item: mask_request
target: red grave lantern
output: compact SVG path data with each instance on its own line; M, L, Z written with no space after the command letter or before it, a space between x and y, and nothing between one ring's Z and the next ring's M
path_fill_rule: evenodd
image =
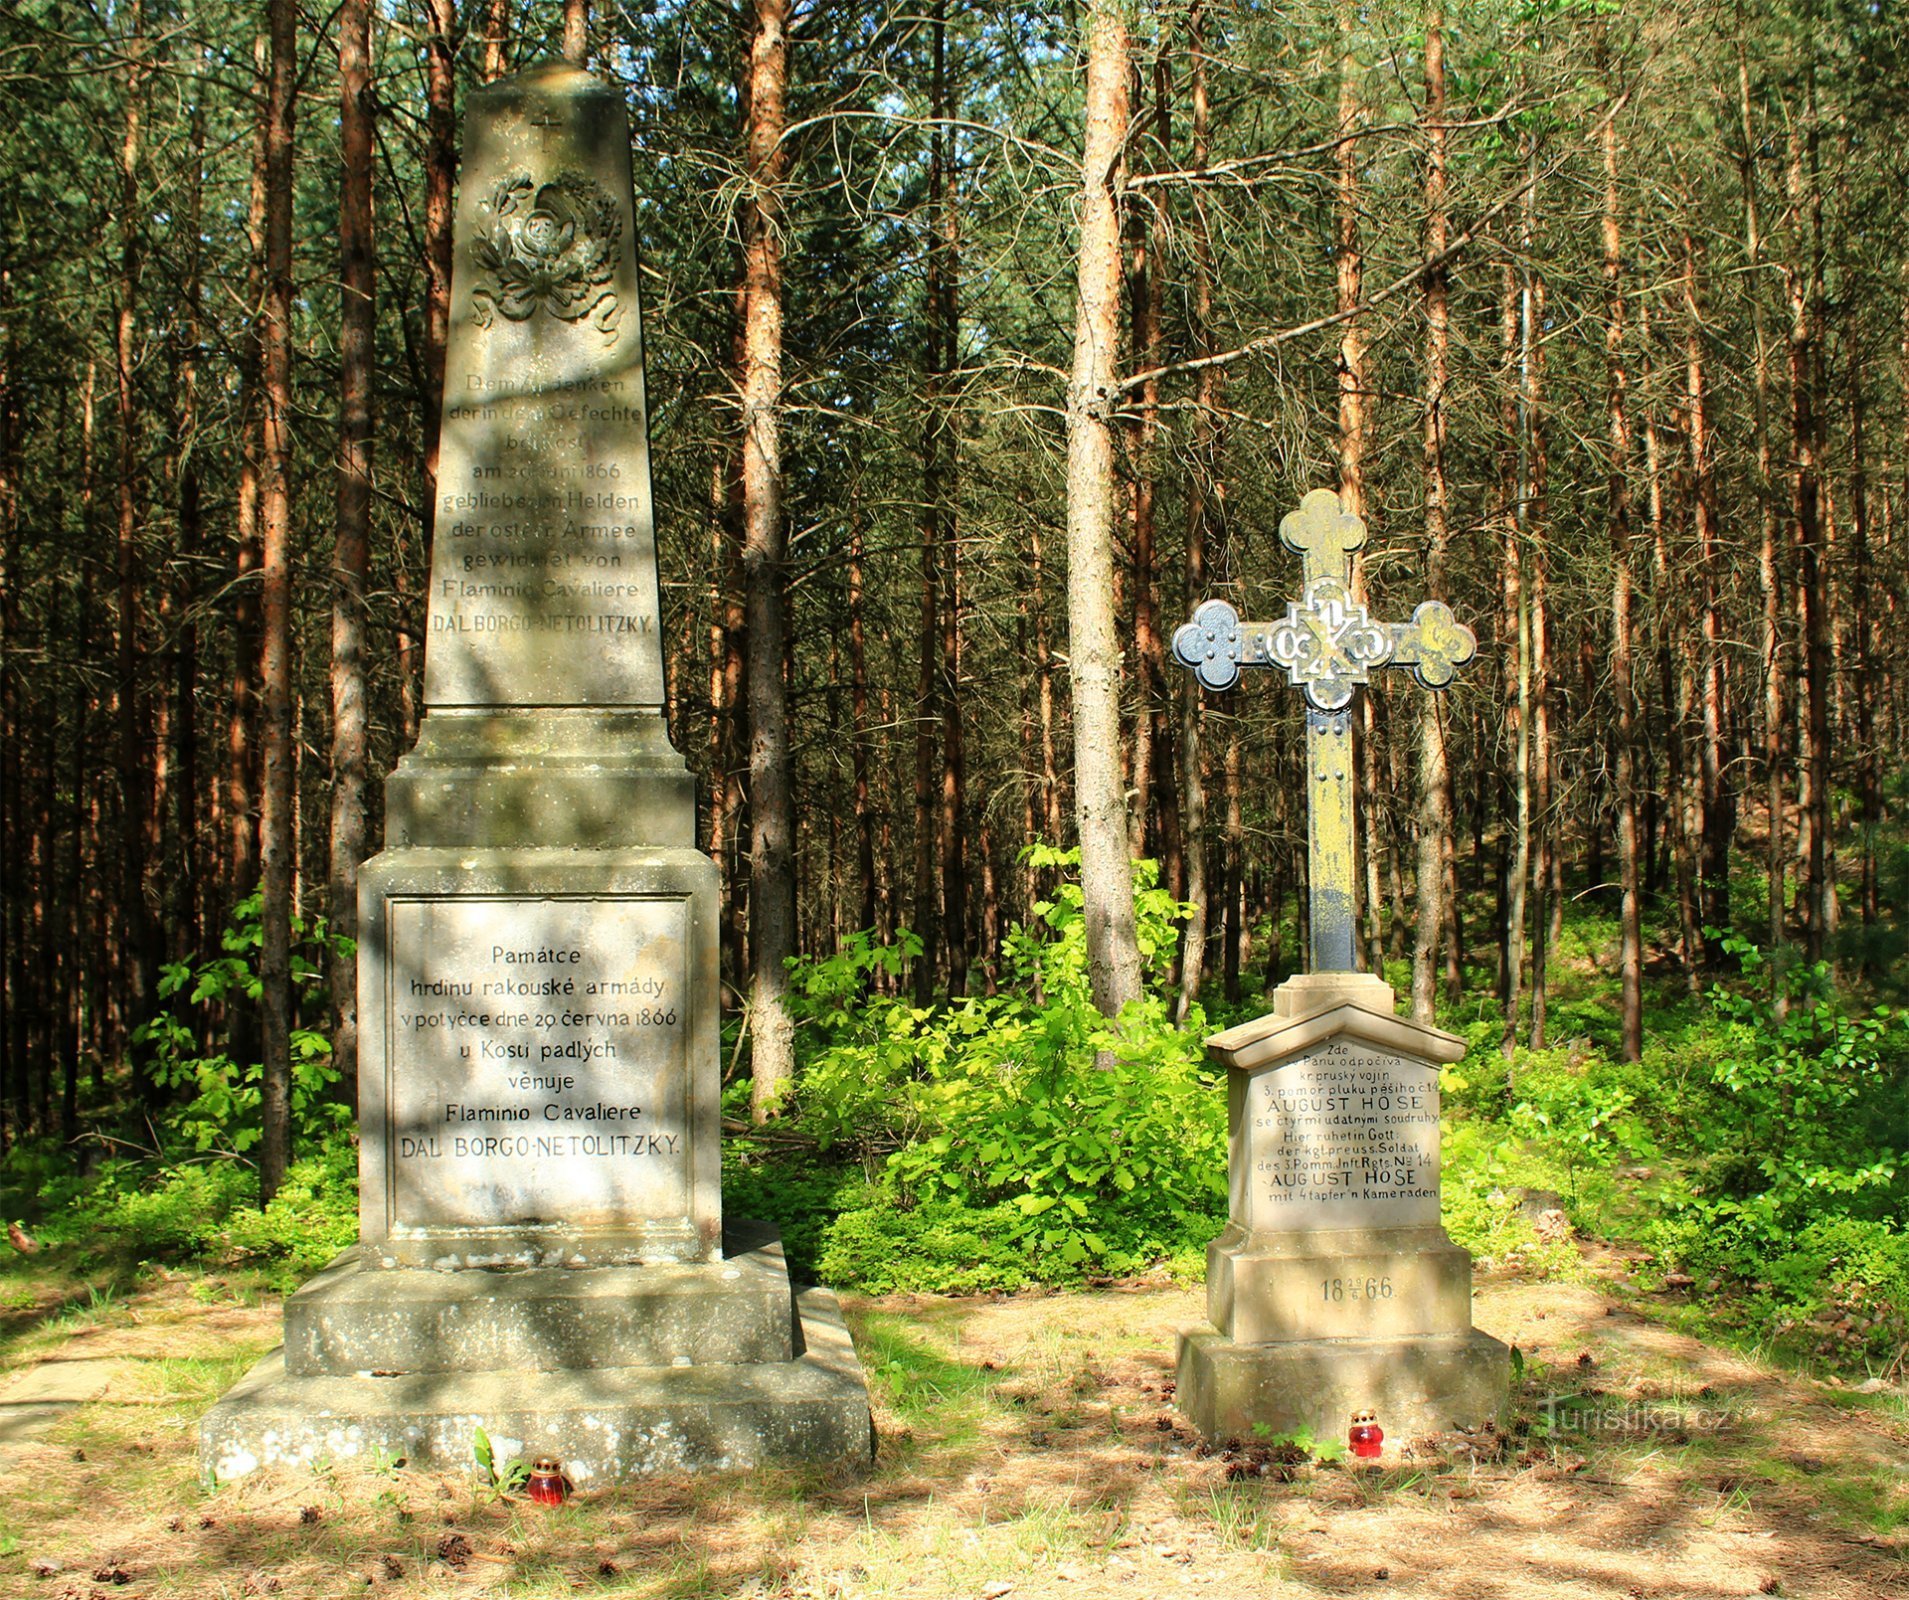
M525 1485L528 1498L535 1503L550 1506L561 1505L567 1497L569 1485L557 1460L547 1457L539 1459L533 1464Z
M1352 1416L1349 1432L1349 1443L1352 1455L1361 1459L1375 1459L1380 1456L1384 1435L1382 1428L1377 1424L1375 1413L1369 1409L1359 1411Z

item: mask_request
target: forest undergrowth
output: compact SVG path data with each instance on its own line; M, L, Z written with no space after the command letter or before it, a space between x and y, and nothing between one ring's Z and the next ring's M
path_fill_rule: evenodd
M1623 1250L1639 1292L1659 1296L1690 1329L1826 1371L1900 1378L1909 1359L1909 1181L1901 1148L1909 1122L1909 1031L1883 983L1726 939L1729 972L1694 991L1668 961L1650 993L1644 1057L1624 1063L1617 1038L1616 920L1588 895L1571 902L1553 959L1547 1047L1502 1053L1503 1019L1486 970L1439 1017L1471 1046L1443 1075L1445 1226L1484 1265L1569 1280L1585 1239ZM1049 884L1032 921L1009 932L993 967L996 992L920 1007L907 994L911 938L880 946L863 933L793 969L803 1070L776 1119L750 1128L746 1075L726 1084L725 1211L778 1224L795 1270L855 1293L975 1293L1163 1278L1194 1284L1225 1214L1225 1093L1200 1039L1266 1008L1263 995L1207 1000L1176 1026L1171 973L1181 910L1141 862L1136 906L1148 991L1111 1024L1092 1006L1073 854L1038 846L1027 864ZM47 1140L18 1142L0 1163L0 1206L38 1240L38 1271L68 1269L76 1281L129 1284L157 1266L237 1270L264 1289L288 1289L352 1241L356 1230L356 1140L321 1031L296 1033L298 1162L268 1208L257 1207L258 1066L233 1063L220 1021L255 993L256 901L249 902L215 958L167 970L167 1010L140 1035L142 1094L107 1074L98 1101L136 1108L75 1150ZM322 1016L323 924L301 929L296 973L311 1017Z

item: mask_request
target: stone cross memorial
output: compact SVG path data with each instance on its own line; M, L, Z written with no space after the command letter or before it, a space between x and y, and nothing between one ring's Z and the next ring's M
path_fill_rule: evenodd
M722 1219L716 867L694 844L693 778L667 739L627 116L621 93L577 68L547 63L475 93L466 119L428 600L424 717L418 745L386 783L386 850L363 868L360 901L360 1243L286 1302L284 1345L209 1412L201 1431L205 1467L226 1478L266 1462L369 1455L468 1465L481 1426L497 1458L554 1456L579 1486L661 1469L868 1457L872 1441L864 1380L832 1295L793 1292L773 1231Z
M1470 1256L1447 1237L1440 1222L1439 1066L1463 1057L1462 1040L1397 1015L1394 993L1381 977L1355 971L1350 707L1355 691L1384 666L1410 666L1425 688L1443 689L1476 653L1476 640L1441 601L1423 602L1407 625L1375 622L1350 588L1350 558L1366 531L1329 490L1315 490L1280 524L1283 543L1304 557L1303 592L1278 623L1244 623L1225 601L1206 601L1174 636L1173 653L1209 690L1230 688L1245 666L1281 667L1307 698L1311 972L1289 979L1274 995L1274 1013L1209 1038L1208 1054L1229 1069L1229 1224L1208 1250L1208 1324L1182 1332L1176 1397L1207 1438L1242 1438L1305 1431L1320 1439L1344 1436L1354 1415L1370 1411L1394 1438L1480 1424L1498 1415L1508 1388L1509 1350L1471 1326Z

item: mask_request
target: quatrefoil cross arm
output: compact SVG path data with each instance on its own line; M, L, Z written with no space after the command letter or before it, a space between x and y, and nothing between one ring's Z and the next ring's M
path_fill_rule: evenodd
M1477 656L1477 640L1471 628L1457 621L1448 604L1430 599L1417 606L1410 624L1392 624L1389 629L1392 639L1391 665L1411 667L1419 683L1430 690L1442 689L1453 681L1459 668Z
M1241 664L1263 655L1263 625L1243 624L1233 606L1222 600L1208 600L1196 608L1192 620L1175 630L1171 649L1176 660L1190 669L1205 688L1218 692L1228 689L1238 681Z
M1335 491L1317 488L1304 496L1299 508L1283 517L1280 526L1281 542L1303 557L1303 580L1308 587L1320 577L1350 578L1350 554L1364 544L1368 533L1362 519L1344 509Z

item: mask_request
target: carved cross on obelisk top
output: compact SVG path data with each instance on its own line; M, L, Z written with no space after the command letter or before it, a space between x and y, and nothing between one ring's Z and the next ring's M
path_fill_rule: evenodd
M1309 870L1312 971L1354 971L1353 820L1349 707L1355 690L1379 667L1409 666L1426 689L1442 690L1476 653L1476 637L1440 600L1419 604L1409 624L1375 622L1350 591L1350 556L1367 537L1363 520L1344 511L1333 490L1313 490L1281 523L1281 541L1304 558L1304 590L1278 623L1243 623L1230 603L1206 600L1174 635L1173 654L1210 690L1231 688L1243 667L1279 666L1307 697Z

